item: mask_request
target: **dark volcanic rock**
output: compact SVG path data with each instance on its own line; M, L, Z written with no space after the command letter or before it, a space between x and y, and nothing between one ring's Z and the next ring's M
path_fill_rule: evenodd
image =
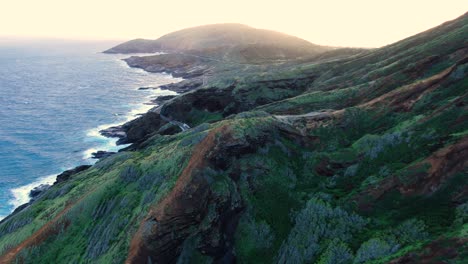
M100 131L101 135L108 137L114 137L119 138L117 145L141 142L148 138L148 136L158 131L162 127L168 123L168 122L162 119L159 114L151 111L141 115L137 118L122 125L121 126L111 127ZM102 156L109 156L108 153L101 152L93 153L94 157L92 158L102 158ZM162 102L157 97L153 102L158 104ZM169 96L161 99L166 99L173 98ZM169 135L173 133L168 132Z
M196 89L202 86L203 82L202 78L191 78L193 79L188 79L177 83L173 83L165 85L160 86L161 89L174 91L178 93L185 93L192 90Z
M29 195L29 197L33 199L33 200L40 196L44 191L48 190L51 186L52 185L46 184L42 184L38 186L33 188L30 192Z
M138 118L127 123L121 126L124 131L125 131L126 137L121 137L117 142L117 144L124 144L131 143L140 142L146 139L150 135L156 132L164 125L168 123L168 122L162 119L158 113L152 112L148 112Z
M113 152L101 151L102 150L92 153L92 158L95 159L101 159L106 158L110 156L115 154L117 152Z
M138 90L144 90L155 89L155 87L142 87L138 88Z
M178 96L174 95L169 95L167 96L159 96L155 99L151 101L151 103L159 105L163 104L163 103L176 97Z
M58 175L55 183L54 184L54 185L57 184L67 181L71 177L76 174L86 170L92 166L90 165L81 165L79 166L78 166L73 169L65 171Z
M105 136L106 137L113 137L121 139L126 137L126 133L122 126L116 126L114 127L110 127L99 131L101 135Z

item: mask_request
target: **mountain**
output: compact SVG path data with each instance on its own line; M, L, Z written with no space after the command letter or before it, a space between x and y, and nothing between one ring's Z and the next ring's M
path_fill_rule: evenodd
M163 36L155 40L136 39L123 43L104 52L107 53L144 53L167 52L181 52L225 59L229 60L242 61L257 59L267 60L294 59L306 56L315 55L333 49L329 47L316 45L302 39L277 32L269 30L257 29L241 24L213 24L184 29Z
M468 14L396 43L375 50L343 50L296 60L270 63L242 64L204 58L200 60L176 53L126 59L129 65L155 71L169 70L185 78L183 82L162 87L182 91L178 97L165 99L162 105L135 120L115 129L121 137L120 143L134 143L118 153L102 159L91 167L65 172L51 188L38 194L33 202L23 206L0 223L0 263L370 263L466 263L468 259L468 40Z

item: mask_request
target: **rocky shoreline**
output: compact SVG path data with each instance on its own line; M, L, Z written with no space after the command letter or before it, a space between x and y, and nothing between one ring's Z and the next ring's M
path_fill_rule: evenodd
M46 184L42 184L33 188L30 192L28 196L32 199L27 203L23 204L18 207L11 213L4 218L5 219L0 220L0 224L6 221L10 218L23 210L32 204L40 198L41 198L44 193L53 186L67 181L73 176L90 168L93 165L80 165L72 169L67 170L56 176L56 181L52 185Z
M179 82L162 85L158 87L141 87L137 90L159 89L172 91L179 94L183 94L196 89L203 85L203 76L209 72L206 59L184 54L170 53L144 57L132 56L123 60L131 67L142 69L148 72L155 73L168 73L175 77L184 78ZM154 107L140 117L120 125L107 128L100 131L101 135L111 138L118 138L117 145L119 145L142 142L148 135L156 131L161 134L174 134L180 131L169 119L161 117L159 113L165 102L172 100L178 96L159 96L149 102L144 104L155 105ZM99 153L93 153L94 156L100 157Z
M160 96L144 104L155 105L152 109L138 117L121 125L107 128L99 131L101 135L110 138L118 138L117 145L137 143L147 136L150 131L154 131L155 127L160 128L166 126L162 129L157 129L160 134L174 134L180 131L178 127L161 118L159 114L155 114L154 111L161 107L164 103L177 97L179 95L166 95ZM157 73L170 73L174 77L180 77L184 79L179 82L162 85L158 87L141 87L137 90L161 89L173 91L179 94L185 93L201 86L202 82L203 68L195 65L185 65L180 66L168 65L160 65L159 68L148 68L138 63L139 59L145 57L132 57L123 60L131 67L143 69L148 72ZM72 169L67 170L58 175L56 180L53 185L43 184L35 187L30 191L29 196L32 199L27 203L21 205L3 219L0 222L1 223L7 220L14 215L20 212L32 204L41 197L43 193L55 185L69 180L72 176L90 168L93 165L80 165ZM116 154L116 152L99 150L91 154L93 159L101 160ZM150 117L154 122L155 126L147 126L147 121L141 122L140 116Z

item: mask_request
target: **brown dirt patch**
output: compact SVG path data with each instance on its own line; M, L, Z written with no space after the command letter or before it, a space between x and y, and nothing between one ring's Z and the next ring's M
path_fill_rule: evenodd
M225 141L230 135L229 126L222 126L211 131L193 150L192 155L187 165L179 177L173 189L156 207L151 209L146 218L141 222L138 230L132 239L127 259L125 263L146 263L150 256L155 255L160 263L167 263L174 262L177 255L176 251L190 231L190 227L200 222L207 205L209 199L210 191L209 185L199 172L213 156L216 152L217 146L219 141Z

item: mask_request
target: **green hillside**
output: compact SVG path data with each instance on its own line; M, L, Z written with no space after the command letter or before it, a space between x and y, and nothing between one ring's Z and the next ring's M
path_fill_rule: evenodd
M130 147L54 185L30 205L0 222L0 263L331 263L466 263L468 259L468 37L468 14L394 44L373 50L346 50L278 63L229 63L221 60L156 57L130 59L129 65L155 71L172 66L189 80L203 78L196 88L164 103L160 108L124 126ZM183 122L193 128L180 132L168 129L172 124L166 120ZM196 44L177 41L183 49L197 48ZM170 43L170 34L160 38Z

